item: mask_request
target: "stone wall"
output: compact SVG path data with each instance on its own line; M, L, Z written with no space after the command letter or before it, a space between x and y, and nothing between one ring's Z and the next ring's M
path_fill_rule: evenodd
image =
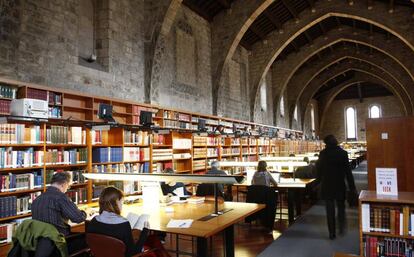
M210 26L208 22L184 6L178 11L175 20L170 32L164 39L164 47L160 53L156 56L159 67L153 77L152 86L157 88L159 94L151 96L151 102L164 106L208 114L212 113L212 95L210 59L211 51L211 47Z
M0 52L2 56L0 63L0 76L49 86L75 90L99 95L144 101L144 52L142 36L143 13L136 10L143 10L143 0L132 1L128 0L99 0L96 7L97 23L97 46L98 62L90 68L80 64L79 57L81 52L78 46L83 39L78 36L78 19L81 15L79 0L46 0L42 1L22 0L1 0L1 6L6 6L5 13L1 15L0 25L1 29Z
M271 72L268 72L265 78L265 81L263 82L266 87L266 108L263 109L261 105L262 97L260 89L260 87L257 93L257 100L255 104L255 109L254 122L258 123L265 124L273 125L274 116L273 103L273 94L272 79Z
M380 97L364 98L361 104L358 99L344 100L337 100L333 101L328 110L324 119L324 124L321 125L321 138L329 134L334 134L340 142L345 141L345 108L349 106L354 106L357 111L357 139L362 141L366 140L365 129L365 120L369 117L368 110L371 105L376 104L381 105L382 117L393 117L402 115L401 104L399 100L394 96L389 96L385 97Z
M282 91L284 106L284 115L281 114L280 109L280 104L281 98L279 99L275 106L274 112L276 112L276 126L284 128L290 128L289 120L290 120L289 112L289 108L287 98L287 89L285 89L283 93Z
M222 84L219 89L218 100L218 110L217 114L220 116L235 118L235 119L250 120L250 109L249 105L250 95L248 68L248 54L247 50L241 47L238 47L232 59L227 67L225 67L226 75L221 82Z

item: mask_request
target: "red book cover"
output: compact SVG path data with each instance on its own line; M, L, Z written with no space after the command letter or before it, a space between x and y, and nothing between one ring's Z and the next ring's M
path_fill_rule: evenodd
M401 211L397 210L395 212L395 233L396 235L400 235L400 212Z

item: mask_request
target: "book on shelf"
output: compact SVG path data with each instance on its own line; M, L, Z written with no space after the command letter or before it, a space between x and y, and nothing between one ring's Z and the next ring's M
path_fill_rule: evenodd
M85 130L81 127L76 127L56 126L49 126L51 127L46 129L46 142L49 144L81 144L85 145L86 143L86 130Z
M25 217L27 218L16 219L11 221L7 223L0 224L0 244L6 243L10 243L12 242L12 238L16 230L16 229L24 220L31 219L31 217Z
M113 181L112 180L111 185L123 191L125 195L130 195L135 194L141 191L141 189L140 182L134 181Z
M31 88L27 88L26 97L27 98L36 99L41 100L48 101L48 91L39 89Z
M87 181L83 175L83 173L87 173L86 172L84 169L74 170L65 170L61 169L55 170L51 169L53 170L47 170L46 173L46 185L50 185L51 180L54 174L59 172L63 172L65 171L71 174L72 183L75 184L79 184L84 183Z
M191 158L191 154L189 153L175 153L177 154L173 154L173 159L189 159Z
M69 189L66 193L67 196L76 204L86 203L87 201L87 189L85 188L77 188L75 189Z
M152 152L152 160L154 161L171 160L172 160L173 156L173 150L171 149L153 149Z
M193 154L194 158L206 158L207 154L207 149L205 148L194 148L193 150Z
M6 175L0 175L0 192L9 192L21 190L26 190L38 188L41 188L43 184L43 178L42 171L37 171L37 172L18 174L10 173Z
M361 206L361 221L362 231L367 233L370 232L386 233L392 235L408 236L406 235L414 236L413 223L414 225L414 210L407 206L389 206L391 207L378 206L367 203L363 203Z
M164 120L163 128L172 128L189 129L187 130L193 129L194 131L194 128L197 129L197 126L193 127L191 123L182 121L174 120Z
M45 154L44 159L46 165L50 165L71 164L81 164L86 163L88 159L87 148L77 148L73 149L68 149L64 150L58 149L48 149Z
M40 144L44 142L44 138L43 129L39 126L35 125L28 127L23 124L14 124L11 123L7 124L0 124L0 144Z
M191 149L192 145L192 141L191 139L183 138L173 138L173 149Z
M215 157L219 155L219 149L215 148L207 148L207 157Z
M219 145L220 141L220 138L218 137L207 137L207 145L210 146L214 146Z
M17 88L13 86L4 84L0 84L0 97L10 99L16 99L17 93Z
M95 163L116 162L122 162L123 156L123 151L122 147L97 147L99 148L94 148L92 152L92 162Z
M114 164L93 165L92 170L92 172L97 173L144 173L148 172L148 162L144 163L134 163Z
M92 199L98 199L100 197L101 193L107 186L105 185L93 185L92 192Z
M43 165L44 155L43 150L39 151L40 150L34 150L34 148L30 147L25 150L14 150L11 146L6 148L0 148L0 168L11 168L34 167L38 167Z
M6 114L6 115L10 114L11 110L11 101L2 99L0 99L0 114Z
M143 161L149 161L150 157L150 148L146 147L142 148L138 147L124 147L123 156L123 160L124 162Z
M0 200L0 218L5 218L20 215L27 214L31 212L31 205L34 199L39 195L40 195L40 191L35 193L31 193L30 195L22 196L16 197L18 196L11 196L1 197Z
M155 145L165 145L166 143L166 136L162 134L152 134L151 139L152 144Z
M48 97L48 101L49 105L61 105L62 103L62 95L61 93L51 92L49 91Z
M149 145L150 141L150 137L151 135L146 131L134 131L124 130L124 144L128 145L129 144L148 145Z
M162 173L165 169L170 168L171 168L172 170L173 166L172 162L156 162L158 163L153 163L152 168L152 172L155 173Z
M403 239L399 238L387 237L383 237L363 236L363 256L366 257L408 257L413 256L414 252L414 240Z
M203 160L193 160L193 170L205 169L206 167L206 161L205 159Z
M50 118L54 118L58 119L62 118L62 112L61 107L57 106L49 106L48 109L48 117Z

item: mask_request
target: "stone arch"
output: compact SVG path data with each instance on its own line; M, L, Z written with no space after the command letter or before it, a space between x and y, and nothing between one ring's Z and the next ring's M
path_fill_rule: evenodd
M340 42L352 42L367 46L381 52L391 58L406 71L413 81L414 79L414 63L411 61L414 57L414 53L406 47L398 40L394 38L386 40L386 37L378 33L367 34L367 31L345 27L338 31L334 30L313 41L311 46L301 48L299 52L291 54L285 59L281 61L276 61L271 68L274 94L273 96L275 105L279 102L280 97L290 80L303 64L316 54L327 48L332 46ZM253 100L257 102L257 97ZM298 84L293 84L294 87Z
M250 66L250 76L252 83L252 93L256 92L259 84L261 80L277 57L290 42L309 28L323 20L329 17L346 17L370 23L383 29L394 35L404 42L408 47L414 50L414 32L407 26L399 26L402 24L410 24L412 21L410 8L400 8L395 10L391 19L383 18L390 15L386 4L377 3L373 10L367 11L366 7L362 1L355 2L351 7L346 1L336 0L315 2L314 12L307 10L302 13L298 22L292 21L285 24L285 32L281 34L275 31L269 34L266 39L253 45L252 50Z
M221 83L223 83L222 78L223 73L225 73L225 68L235 52L242 38L247 30L254 21L274 0L250 0L248 1L235 1L232 3L230 11L223 11L214 17L211 28L212 42L212 70L213 74L212 78L213 90L212 94L213 100L213 114L217 114L218 104L218 96ZM222 25L226 23L226 27Z
M367 74L359 74L354 78L352 79L347 81L336 87L327 93L319 103L320 103L319 107L320 113L319 128L322 129L324 125L326 115L327 111L337 95L344 90L349 87L363 82L369 82L373 83L382 84L382 81L377 78L371 76ZM404 104L405 103L401 102L401 109L404 110Z
M370 75L380 80L382 84L388 86L391 90L395 96L397 96L402 103L404 103L404 111L407 115L412 113L412 105L409 97L404 91L401 86L400 82L391 76L384 73L384 70L373 64L368 62L357 62L353 61L351 62L347 62L340 64L333 68L318 75L309 85L304 93L299 97L298 101L301 107L301 114L304 114L306 111L307 105L317 91L323 84L340 75L348 71L352 70L356 71L360 73L365 73Z
M181 7L182 0L172 0L168 1L145 1L146 16L145 19L152 26L147 26L145 30L145 41L144 45L146 58L145 59L145 71L144 75L145 95L145 102L150 103L158 101L158 84L160 75L160 56L165 45L165 37L169 34L177 13Z
M332 65L347 58L352 57L357 59L366 60L372 64L379 63L383 64L384 67L387 67L387 72L392 73L394 78L399 78L400 84L405 94L409 96L409 102L412 103L412 99L414 99L414 81L409 77L407 75L399 65L395 65L393 61L390 62L389 58L385 58L380 56L372 56L368 53L358 52L348 49L341 49L332 54L320 61L306 67L306 69L302 69L296 73L289 83L287 87L289 97L288 98L289 106L292 106L294 102L301 98L303 92L309 83L323 71ZM298 86L292 86L292 89L289 85L300 85Z

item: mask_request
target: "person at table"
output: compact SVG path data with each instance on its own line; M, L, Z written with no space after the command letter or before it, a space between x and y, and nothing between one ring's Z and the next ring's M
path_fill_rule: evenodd
M71 174L65 171L54 173L51 179L51 184L44 193L43 193L34 200L32 204L32 219L40 221L54 225L59 232L65 236L69 254L76 252L87 247L84 234L79 233L71 234L69 225L68 224L69 220L75 223L80 223L86 220L87 214L83 211L79 210L75 203L65 194L70 186L72 181Z
M156 251L147 253L143 256L150 257L166 257L170 256L161 243L156 235L148 235L149 222L146 222L143 231L140 233L138 241L134 241L133 234L129 221L121 215L123 204L123 199L124 195L122 191L114 187L106 187L101 193L99 200L99 215L93 218L86 226L86 232L100 234L116 238L124 242L126 247L125 257L130 257L143 251L143 249L156 249Z
M267 165L266 161L259 161L258 164L257 170L254 174L252 180L252 185L261 185L270 186L272 185L277 186L277 183L273 177L270 172L267 171Z
M226 171L220 170L220 163L217 161L213 161L211 164L211 169L206 172L206 175L221 175L225 176L229 175L225 172ZM227 187L225 191L224 188L223 184L218 184L218 189L221 193L222 194L225 201L232 201L232 199L231 186Z
M329 236L330 239L335 239L336 235L335 205L336 203L339 229L340 234L344 233L346 223L345 212L345 203L346 189L345 180L346 180L350 191L355 192L355 185L354 180L349 163L348 153L339 147L337 139L333 135L329 135L324 138L324 142L326 145L325 149L320 152L319 158L316 164L316 168L318 173L318 178L321 184L321 197L325 200L326 206L326 211Z
M160 182L160 183L161 188L164 196L165 195L171 194L175 196L177 192L177 191L182 190L182 194L185 195L190 195L190 194L187 190L184 183L180 182ZM165 174L174 174L174 170L171 168L167 168L162 172Z

